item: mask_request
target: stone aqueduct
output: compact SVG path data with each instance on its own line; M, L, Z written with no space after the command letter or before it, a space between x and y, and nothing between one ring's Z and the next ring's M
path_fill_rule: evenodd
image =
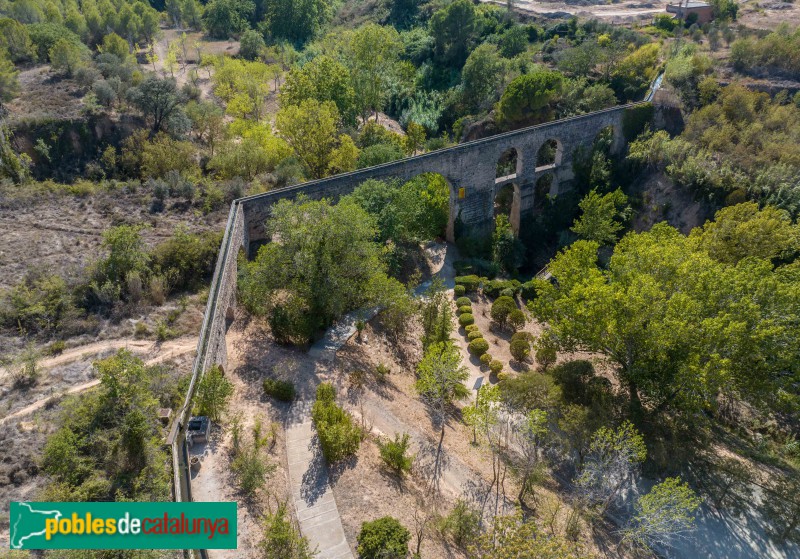
M233 319L237 282L237 258L241 248L248 252L252 243L265 240L265 225L272 205L279 200L303 195L312 199L336 199L351 192L366 179L396 179L407 180L424 173L439 173L449 182L451 215L448 237L452 241L454 220L458 216L468 230L476 232L490 232L493 226L495 198L500 189L509 184L514 184L512 223L518 227L521 218L533 213L536 181L543 176L552 174L551 195L568 188L572 180L572 157L578 147L590 147L600 132L610 126L613 130L612 151L624 148L623 119L627 110L636 105L626 105L505 133L382 165L280 189L236 200L232 204L209 294L206 310L199 337L192 378L184 405L176 417L167 441L172 447L175 501L192 499L182 431L191 409L191 400L197 380L207 369L216 364L227 366L226 331ZM498 160L510 150L516 150L516 172L500 178L496 176ZM536 167L537 155L545 143L555 144L557 148L553 161L547 165Z

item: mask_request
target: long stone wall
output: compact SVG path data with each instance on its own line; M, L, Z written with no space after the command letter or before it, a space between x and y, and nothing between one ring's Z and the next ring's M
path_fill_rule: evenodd
M465 225L477 232L492 229L494 197L505 184L515 184L516 206L523 216L533 210L535 184L541 176L553 174L552 193L568 188L572 179L572 158L577 148L591 146L601 131L610 126L614 132L613 150L624 146L622 127L625 111L635 105L627 105L510 132L370 168L280 189L234 201L231 208L209 293L203 322L201 327L191 380L185 401L174 422L167 440L172 449L175 501L191 500L190 478L185 460L183 428L191 412L192 399L197 382L204 372L214 365L227 366L226 331L232 320L236 300L237 278L237 260L240 249L248 250L251 242L265 240L264 226L273 204L282 199L293 199L301 194L311 199L336 199L351 192L365 180L395 178L407 180L424 173L440 173L451 186L451 226L454 218L459 217ZM511 148L517 151L516 173L497 179L495 175L498 159ZM537 154L543 145L550 140L557 140L558 150L555 164L536 168Z

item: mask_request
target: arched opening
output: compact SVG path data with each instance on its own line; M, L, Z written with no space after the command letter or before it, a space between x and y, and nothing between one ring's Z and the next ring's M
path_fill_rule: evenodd
M507 216L511 225L515 235L519 235L520 211L520 191L518 186L513 183L508 183L495 190L494 207L494 218L502 214Z
M538 178L535 185L534 196L534 213L540 213L546 209L551 200L551 191L554 181L554 177L552 173L547 173Z
M562 145L557 139L549 139L541 146L537 153L536 170L539 171L558 166L561 162L562 156Z
M520 170L520 160L517 149L511 148L501 154L496 166L496 182L503 180L508 180L516 177Z

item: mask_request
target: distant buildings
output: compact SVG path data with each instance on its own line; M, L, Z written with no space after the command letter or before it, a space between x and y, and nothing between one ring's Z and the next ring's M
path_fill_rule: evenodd
M693 0L689 0L675 4L667 4L666 11L685 21L691 21L693 18L695 22L702 25L713 20L713 10L711 5L706 2ZM696 14L694 17L692 14Z

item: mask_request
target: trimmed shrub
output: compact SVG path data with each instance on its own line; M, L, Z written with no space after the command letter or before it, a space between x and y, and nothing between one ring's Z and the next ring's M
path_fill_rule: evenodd
M482 292L489 297L494 299L504 294L503 292L510 289L510 296L514 297L514 295L521 285L518 280L496 280L498 279L485 282L482 288Z
M458 314L472 313L472 309L471 305L463 305L458 308Z
M470 325L474 323L474 318L472 314L470 313L465 313L460 315L458 320L460 325L463 327Z
M485 339L481 338L476 338L469 343L468 348L469 352L479 357L488 351L489 347L488 343Z
M482 338L483 336L481 332L477 330L473 330L473 331L468 332L467 337L469 341L471 341L478 338Z
M459 297L464 295L466 291L465 287L462 285L456 285L454 288L454 293L456 297Z
M472 292L477 291L481 283L481 279L476 275L469 275L465 276L460 276L455 278L455 285L462 285L465 289L466 292Z
M489 368L491 372L492 373L496 375L497 374L501 372L503 368L503 363L498 360L494 360L489 363Z
M485 353L479 357L480 361L483 365L487 365L488 366L493 360L492 356L488 353Z
M499 382L503 382L509 379L510 378L510 374L506 372L501 372L497 374L498 383Z
M470 305L471 307L472 301L467 297L459 297L456 301L456 305L459 307Z
M263 387L266 394L282 402L290 402L294 400L295 396L295 387L291 382L268 378L263 381Z
M512 339L510 346L510 351L514 359L520 363L524 362L529 355L531 350L530 342L525 338Z
M515 290L508 288L506 288L501 291L500 295L504 297L509 297L513 298L515 294Z
M516 309L510 313L508 317L508 321L511 326L514 330L518 330L524 327L526 323L526 317L523 311L519 309Z
M357 549L360 559L404 559L408 554L408 543L411 537L410 532L395 518L388 516L363 523L357 538L358 545Z
M477 331L479 328L480 327L476 324L472 324L465 326L465 331L468 332Z

